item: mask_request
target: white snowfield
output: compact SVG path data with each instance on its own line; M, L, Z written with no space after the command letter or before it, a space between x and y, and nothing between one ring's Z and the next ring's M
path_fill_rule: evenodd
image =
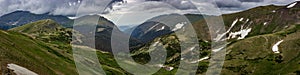
M249 34L250 31L251 33L251 28L247 28L249 29L241 29L240 31L236 32L231 32L229 35L228 39L232 38L236 38L239 34L241 36L237 38L238 40L243 39Z
M237 38L238 40L243 39L251 32L252 28L249 27L245 28L244 29L244 25L241 26L241 30L236 32L230 32L232 28L236 25L238 21L243 21L246 23L249 22L249 19L247 19L244 21L244 18L239 18L241 19L237 19L234 21L233 22L231 26L225 33L220 34L219 33L215 39L214 37L214 40L219 41L224 41L230 39ZM227 33L228 34L229 32L229 36L226 38L222 38L225 37Z
M226 47L224 46L222 47L220 47L212 50L213 52L217 52L220 51Z
M249 22L250 19L247 19L246 22Z
M156 31L160 31L165 29L165 26L160 27L162 28L156 30Z
M201 61L209 59L209 57L207 56L205 57L204 57L198 60L190 62L191 63L197 63Z
M150 28L146 31L143 33L146 33L150 31L154 28L160 24L158 23L156 24Z
M230 32L230 31L236 24L239 20L240 19L236 19L235 22L234 20L231 26L225 33L219 34L218 34L216 38L213 39L217 41L223 41L227 39L222 39L225 35L226 37L226 34Z
M239 41L240 39L244 39L251 32L252 28L249 28L248 27L244 29L244 25L242 25L240 31L237 31L237 32L232 32L229 35L227 39L237 38ZM249 21L249 19L246 20L246 24ZM243 20L240 20L240 21L243 21ZM240 36L239 38L238 36ZM237 37L238 37L238 38Z
M244 19L245 18L240 18L239 21L243 21Z
M264 22L263 26L264 24L264 26L268 24L268 22Z
M15 25L20 22L19 21L13 22L12 26L13 25Z
M278 46L285 40L282 40L278 42L274 45L273 44L272 51L275 53L280 53L279 50Z
M295 2L293 3L288 6L287 7L287 8L291 8L295 6L297 3L298 2Z
M18 75L38 75L38 74L29 70L28 69L18 65L14 64L6 64L8 65L7 68L13 70L14 73Z
M79 17L67 17L70 19L77 19Z
M183 22L176 24L174 29L172 29L172 31L176 31L180 29L186 24L188 23L186 22Z
M244 19L245 18L240 18L239 21L243 21Z

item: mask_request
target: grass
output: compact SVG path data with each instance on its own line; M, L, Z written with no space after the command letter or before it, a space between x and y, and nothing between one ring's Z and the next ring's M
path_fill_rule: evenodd
M0 32L1 48L0 53L1 65L1 69L5 70L9 69L5 68L7 64L12 63L14 63L20 65L29 69L39 74L48 75L59 74L72 75L76 75L75 65L73 63L70 58L67 58L63 56L65 54L60 54L58 50L53 49L50 47L45 46L46 44L40 41L34 40L30 37L28 37L22 34L14 32L10 32L4 33Z
M230 53L226 55L226 58L224 66L224 70L223 74L252 74L256 75L265 74L295 74L299 71L300 67L299 68L300 64L299 65L300 59L299 54L300 44L298 44L300 40L299 34L300 34L298 27L298 25L296 25L291 28L283 31L272 34L268 34L251 37L234 43L229 46L227 50L231 52ZM272 46L277 42L281 40L285 41L279 45L280 54L276 54L272 52Z

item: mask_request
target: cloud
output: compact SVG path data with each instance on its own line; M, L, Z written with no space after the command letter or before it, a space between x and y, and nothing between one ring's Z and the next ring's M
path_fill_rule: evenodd
M146 21L143 19L147 19L150 17L148 16L143 16L138 14L142 13L148 15L153 15L152 17L158 14L179 13L179 14L192 13L200 13L199 11L204 14L213 15L217 15L237 12L245 10L259 6L270 5L270 4L281 5L285 5L294 1L295 0L191 0L191 2L188 0L125 0L126 4L116 4L116 6L112 6L114 10L107 14L102 15L112 20L117 24L125 25L136 24ZM124 20L119 20L121 19L117 16L125 16L124 15L129 18L125 18ZM219 9L221 10L219 11L215 11ZM198 6L199 10L196 8Z
M0 0L0 15L6 14L14 11L19 10L29 11L33 13L40 14L44 13L48 13L48 12L55 15L75 15L76 13L80 14L97 13L105 9L108 3L112 1L110 0L83 0L85 1L79 0ZM81 7L81 11L78 11L78 8Z
M83 14L98 13L103 11L109 3L113 4L115 2L128 2L128 5L122 6L123 7L127 7L125 9L133 7L137 4L147 2L154 2L152 3L158 2L162 2L166 3L179 10L192 10L196 9L195 5L191 4L188 0L83 0L85 1L79 0L0 0L0 15L6 14L17 10L31 11L31 12L39 14L49 12L56 15L75 15L76 13L81 14ZM295 0L199 0L200 3L197 4L208 5L210 6L216 4L222 11L243 10L251 8L258 6L272 4L277 4L281 5L293 2ZM143 7L144 9L140 8L140 10L149 10L153 9L156 10L158 9L160 5L156 6L158 8L154 8L155 6L150 6L146 5ZM80 11L78 11L79 6L82 7ZM117 8L119 9L123 9L124 8Z
M245 2L263 2L265 0L240 0L238 1Z
M224 13L230 13L237 12L249 9L254 7L268 5L272 4L281 5L285 5L296 0L0 0L0 16L14 11L19 10L29 11L36 14L49 13L56 15L79 15L96 14L100 14L105 17L112 20L113 22L117 22L117 24L129 25L130 24L137 24L146 21L143 19L148 19L155 16L163 14L174 13L178 13L182 14L189 13L199 13L200 10L203 14L214 15L218 15ZM118 20L118 18L125 14L129 15L125 15L127 20ZM103 12L107 7L107 6L112 8L112 10L108 9L104 15ZM215 11L215 9L219 9L222 11ZM112 5L106 5L110 3ZM199 10L196 8L198 6Z
M180 7L176 7L171 4L163 2L155 1L148 1L136 2L137 1L130 3L130 2L126 4L116 4L113 6L113 10L110 11L110 13L104 14L101 15L103 16L113 21L114 21L115 24L120 25L136 25L141 23L155 16L164 15L162 14L179 13L185 13L196 12L196 9L189 9L188 10L189 6ZM186 10L181 10L181 9L185 9Z

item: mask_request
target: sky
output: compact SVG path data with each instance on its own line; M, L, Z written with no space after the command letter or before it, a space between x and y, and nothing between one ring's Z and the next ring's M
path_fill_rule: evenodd
M112 0L56 0L0 0L0 16L17 10L29 11L33 13L39 14L48 13L55 15L76 15L77 17L85 15L93 14L97 14L103 16L108 19L112 21L117 25L137 25L142 23L148 19L160 15L173 13L184 14L190 13L193 14L200 14L199 10L202 14L213 15L217 15L230 13L237 12L249 9L255 7L259 6L263 6L272 4L279 5L286 5L295 1L296 0ZM213 9L217 9L221 11L211 10Z

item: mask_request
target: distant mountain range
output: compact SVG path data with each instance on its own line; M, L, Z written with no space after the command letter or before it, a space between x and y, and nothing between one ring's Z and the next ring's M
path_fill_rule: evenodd
M300 74L300 64L299 66L300 59L300 55L299 51L300 47L300 35L299 37L300 29L299 30L300 22L300 16L299 18L300 10L300 2L295 2L285 6L277 6L273 5L257 7L255 8L240 12L231 14L226 14L222 15L226 28L226 32L220 33L218 37L209 37L208 27L205 20L203 19L193 22L193 25L198 35L201 55L199 60L193 60L199 62L197 74L205 74L208 68L209 61L211 58L211 40L227 40L227 47L221 49L226 49L226 55L223 68L221 74L228 75L237 75L252 74L256 75L263 74L286 74L296 74L294 75ZM150 60L147 53L151 52L148 48L151 46L155 45L159 42L164 44L162 45L168 50L168 54L167 61L165 65L171 67L178 68L179 63L177 62L183 61L178 54L182 54L180 48L179 49L180 44L178 39L174 38L177 35L173 34L169 34L157 38L152 41L146 45L137 50L133 52L133 57L135 57L137 61L142 62ZM164 71L164 70L157 73L170 73L175 74L171 71ZM224 39L215 39L219 37L228 37ZM219 17L221 16L208 16L208 18ZM213 30L217 32L219 30ZM191 49L187 49L187 51Z
M60 39L67 38L69 39L59 41L71 41L71 30L73 29L65 29L68 28L72 28L73 23L75 20L80 21L87 21L91 19L93 17L99 17L99 19L97 27L96 27L98 31L95 33L96 41L96 48L100 50L107 51L111 51L110 40L113 28L117 28L116 30L120 36L127 36L115 26L115 24L105 18L98 15L92 15L84 16L74 19L69 19L68 17L64 16L60 16L45 14L34 14L27 11L17 11L4 15L0 17L0 28L4 29L5 30L9 29L13 31L16 31L33 35L41 35L41 34L45 35L45 36L34 36L37 37L41 37L45 38L42 40L46 40L45 37L50 35L47 34L49 33L54 34L58 34L55 36L61 36ZM140 44L139 40L135 39L136 38L131 38L131 46L136 46ZM69 36L63 37L57 33L62 31L59 31L60 30L61 28L63 32L68 33ZM57 25L62 27L57 28L53 27L58 30L56 30L50 29L54 26L52 25ZM84 36L88 36L90 34L83 34ZM48 37L48 40L54 38L52 37ZM86 38L83 40L88 41L89 38ZM45 30L49 30L50 32L45 31ZM45 21L40 21L38 20L43 20ZM48 25L49 26L44 26L44 25ZM45 19L49 19L48 20L44 20ZM102 44L105 43L107 44Z
M98 15L90 15L84 16L74 19L70 19L65 16L57 16L46 14L34 14L24 11L17 11L0 17L0 27L6 30L0 30L0 74L15 74L14 71L7 67L8 64L13 63L26 68L38 74L49 75L72 75L77 74L76 67L74 63L71 43L72 44L83 44L83 46L77 46L73 48L84 50L95 50L91 48L93 44L91 43L92 38L86 38L95 33L95 40L98 58L103 68L107 74L126 75L131 75L117 64L111 52L111 47L116 45L111 45L111 37L113 28L116 29L116 35L121 39L125 37L131 36L130 41L131 56L137 63L146 63L150 60L156 58L150 58L148 54L154 50L149 50L150 46L155 46L159 43L162 43L163 47L167 49L167 61L163 64L157 64L161 69L154 74L175 74L181 61L185 63L199 63L198 67L197 74L205 74L208 68L210 62L212 49L211 44L211 40L223 40L227 41L227 46L221 49L227 49L223 68L221 74L228 75L236 75L253 74L257 75L266 74L274 75L278 74L283 75L296 75L300 74L300 35L300 2L295 2L285 6L279 6L271 5L258 7L244 11L230 14L226 14L219 16L214 16L190 14L182 15L187 17L191 23L197 34L199 43L200 59L192 60L185 60L180 56L185 54L185 53L196 49L194 45L188 45L192 48L188 48L182 52L181 49L178 37L174 32L185 29L183 24L173 25L169 27L162 23L154 22L150 20L136 27L130 28L127 30L132 34L120 31L114 23ZM207 18L222 17L224 21L226 32L219 32L218 37L210 37L210 33L208 29L207 23L203 16L206 16ZM95 30L84 30L93 25L88 25L85 21L90 21L98 17L98 22L95 26ZM162 15L153 18L163 18L174 14ZM73 20L79 21L78 25L73 26ZM71 27L77 28L78 33L72 33L73 29ZM71 35L79 35L74 41ZM88 61L94 59L84 58L82 61ZM189 41L191 40L186 37L179 37ZM217 39L220 37L227 37L224 39ZM120 42L119 45L127 45ZM136 65L129 62L132 66ZM183 69L184 72L189 70ZM92 64L96 62L88 62ZM89 74L89 70L85 73ZM218 32L218 30L214 30L213 31Z
M74 26L74 28L79 28L78 30L79 32L83 32L82 36L89 36L95 34L95 36L91 36L91 37L95 37L96 49L97 49L110 52L111 50L111 46L114 46L112 45L111 44L111 39L113 28L115 31L115 33L114 34L119 36L119 38L125 37L128 36L129 38L129 35L127 35L118 29L116 25L115 27L115 24L108 20L103 17L102 17L98 15L87 15L89 16L84 16L76 19L79 23L83 23L82 24ZM88 21L92 19L98 18L99 17L100 17L96 26L96 31L91 30L87 29L85 29L89 27L89 25L85 24L85 21ZM135 38L132 38L128 41L130 41L130 47L137 46L143 43L140 42L140 41ZM80 39L87 42L82 42L88 45L91 44L90 41L94 39L88 38L83 38L85 39Z
M129 34L131 31L131 37L134 37L140 40L145 43L147 43L152 40L153 40L158 37L169 34L174 33L174 31L178 30L179 29L183 29L180 27L184 27L182 26L176 27L176 25L173 25L170 27L162 23L150 21L148 21L146 22L141 24L135 27L130 28L124 31L125 33ZM151 18L154 19L164 19L165 17L172 16L184 16L192 23L199 20L203 19L203 16L201 15L191 14L181 15L175 14L172 14L168 15L163 15ZM173 19L168 19L169 21L176 20L178 20L175 18Z
M42 14L34 14L30 12L26 11L17 11L7 14L4 15L0 17L0 29L2 29L6 30L11 28L16 27L29 23L34 22L40 20L47 19L51 19L66 27L70 27L72 25L73 21L67 17L66 16L56 15L49 15L48 13Z

